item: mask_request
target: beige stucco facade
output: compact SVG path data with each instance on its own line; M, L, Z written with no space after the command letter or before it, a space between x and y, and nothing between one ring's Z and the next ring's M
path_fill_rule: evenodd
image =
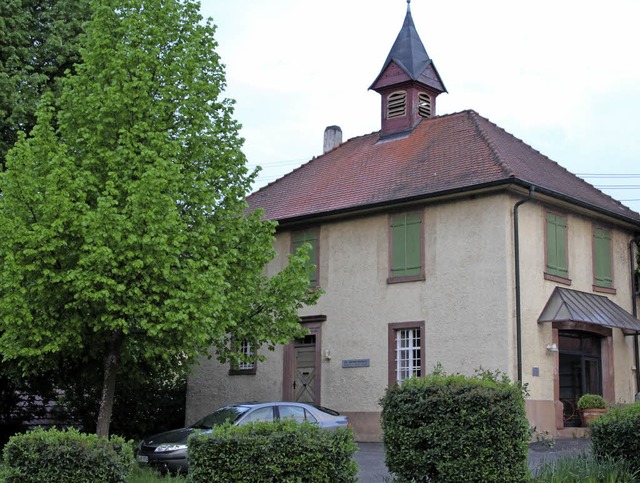
M514 241L514 204L524 196L506 190L318 222L311 226L319 227L319 283L325 292L316 306L301 310L302 321L310 320L318 335L316 340L318 389L315 402L347 414L360 441L375 441L381 438L379 401L389 383L389 324L420 321L424 323L422 352L427 373L438 363L448 372L472 373L479 368L501 371L516 380L517 370ZM526 407L532 426L555 435L562 425L562 409L558 399L558 353L548 351L545 345L557 341L558 331L549 323L536 322L558 281L545 280L545 212L554 207L535 199L519 207L519 225L522 316L522 378L530 393ZM259 352L268 359L258 364L256 375L229 375L227 366L204 359L189 381L187 404L187 424L221 405L242 400L281 400L287 393L284 383L288 367L286 351L282 346L274 352ZM389 216L395 209L418 211L423 215L425 280L389 284ZM585 214L575 214L562 207L568 219L570 289L593 292L592 235L594 219ZM605 363L605 388L616 402L630 402L636 393L633 340L614 328L603 357L610 353L611 367ZM613 232L614 293L605 294L627 311L631 311L629 248L631 233L601 219ZM279 230L275 244L278 256L266 269L269 275L281 270L291 249L291 230ZM360 361L359 367L343 367L343 361Z
M632 293L629 245L633 237L631 230L601 217L597 218L586 213L573 212L565 206L533 202L523 205L520 211L520 262L522 299L523 381L528 387L530 395L526 403L530 421L539 431L547 431L551 434L561 434L564 429L562 407L558 393L559 353L546 350L547 344L558 343L558 331L549 323L537 323L538 317L556 286L565 286L579 291L604 295L628 312L632 313ZM611 335L602 338L602 381L604 396L611 402L632 402L637 391L634 344L634 336L625 337L620 329L611 329ZM548 211L564 214L567 218L567 252L570 284L545 279L545 216ZM613 290L602 290L594 286L593 261L593 231L595 226L602 226L611 229L612 241L612 256Z

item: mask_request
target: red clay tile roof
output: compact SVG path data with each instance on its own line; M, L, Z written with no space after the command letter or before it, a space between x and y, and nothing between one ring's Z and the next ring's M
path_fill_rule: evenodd
M501 184L515 183L525 186L535 185L537 191L554 195L640 225L640 215L597 189L472 110L425 119L407 136L394 139L381 140L379 132L351 139L333 150L312 160L276 181L248 196L250 209L264 208L267 219L284 221L381 205Z

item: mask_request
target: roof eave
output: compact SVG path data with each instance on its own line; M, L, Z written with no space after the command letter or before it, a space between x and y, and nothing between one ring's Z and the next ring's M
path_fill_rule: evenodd
M512 188L527 193L533 189L534 195L542 201L551 202L555 200L572 207L578 207L586 212L595 213L607 218L617 220L636 233L640 233L640 219L635 219L597 206L589 203L540 186L525 180L514 178L506 178L501 180L410 197L365 205L361 205L280 219L276 220L281 228L338 218L347 217L382 211L391 207L395 208L406 205L413 205L424 202L443 201L450 198L454 198L466 195Z

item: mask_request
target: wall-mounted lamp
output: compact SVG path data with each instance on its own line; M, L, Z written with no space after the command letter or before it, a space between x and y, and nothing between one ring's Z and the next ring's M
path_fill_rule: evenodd
M327 360L331 360L332 356L330 351L329 349L325 349L323 352L324 358Z
M558 352L558 348L556 344L557 343L550 343L552 344L547 344L546 347L547 351L552 352Z

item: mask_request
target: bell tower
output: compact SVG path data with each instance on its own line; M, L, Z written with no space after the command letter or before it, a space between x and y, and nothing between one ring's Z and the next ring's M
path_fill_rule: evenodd
M417 32L412 17L410 7L410 0L407 0L407 12L401 29L385 61L381 71L369 88L381 94L381 110L382 132L383 137L410 131L424 118L428 118L436 114L436 97L443 92L447 92L445 87Z

